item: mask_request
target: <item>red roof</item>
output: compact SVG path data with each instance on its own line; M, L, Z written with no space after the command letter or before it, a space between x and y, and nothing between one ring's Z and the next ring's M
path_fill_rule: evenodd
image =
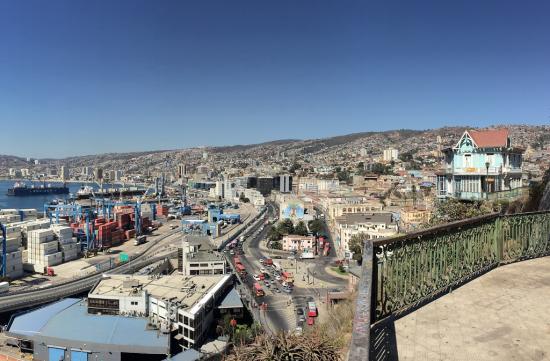
M509 133L508 129L495 129L493 130L488 130L480 131L472 130L468 131L468 132L478 147L482 148L487 147L508 147L508 141Z

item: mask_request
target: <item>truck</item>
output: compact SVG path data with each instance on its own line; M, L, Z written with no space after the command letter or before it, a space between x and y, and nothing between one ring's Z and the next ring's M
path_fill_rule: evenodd
M140 235L142 236L137 236L135 240L134 241L134 245L137 246L145 243L146 241L146 236L144 235Z
M9 290L9 282L0 282L0 294L3 293L7 293Z
M309 252L303 252L300 257L300 259L314 259L315 257L313 253Z

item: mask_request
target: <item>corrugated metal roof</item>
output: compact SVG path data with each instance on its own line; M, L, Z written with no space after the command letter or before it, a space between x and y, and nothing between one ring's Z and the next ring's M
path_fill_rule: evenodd
M86 304L78 299L65 299L36 310L15 317L7 332L17 335L30 336L34 339L45 337L90 344L92 343L118 346L129 349L139 347L140 349L150 348L162 353L168 348L168 336L153 330L146 329L148 319L110 315L100 315L88 314Z
M231 290L222 301L218 307L218 308L222 309L231 308L242 308L243 306L240 296L237 291L233 288Z
M71 306L80 301L79 299L67 298L51 304L34 311L28 312L24 314L15 316L7 331L21 335L30 336L40 333L41 330L51 318L63 310Z
M200 359L201 354L197 351L193 349L189 349L187 350L177 354L176 355L165 359L164 361L196 361Z

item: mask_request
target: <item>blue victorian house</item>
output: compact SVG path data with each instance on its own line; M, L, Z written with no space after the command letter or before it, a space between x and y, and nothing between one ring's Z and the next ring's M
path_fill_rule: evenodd
M508 129L495 129L482 131L466 130L454 147L443 150L444 158L443 170L437 174L437 193L440 198L452 197L463 200L502 199L510 199L520 195L520 190L522 186L522 159L523 149L512 147Z

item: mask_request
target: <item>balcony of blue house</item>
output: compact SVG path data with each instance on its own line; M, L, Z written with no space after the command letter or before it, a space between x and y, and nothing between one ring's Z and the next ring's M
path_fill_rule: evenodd
M490 200L488 201L507 200L514 200L522 197L530 192L528 187L515 188L517 189L496 191L468 192L456 192L452 195L453 197L462 200L471 201Z

